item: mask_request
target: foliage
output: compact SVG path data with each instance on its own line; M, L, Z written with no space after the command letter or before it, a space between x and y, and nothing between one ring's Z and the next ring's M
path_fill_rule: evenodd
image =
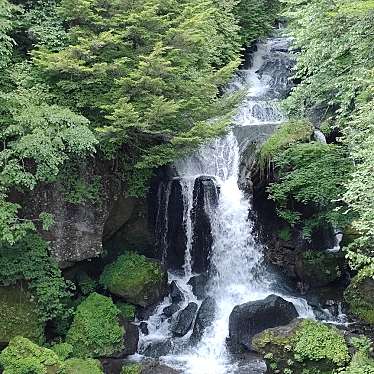
M4 369L4 374L57 374L59 370L62 366L62 362L52 350L40 347L24 337L14 337L8 345L0 354L0 364Z
M272 368L283 368L287 372L294 372L320 374L334 373L337 368L345 366L350 359L348 347L342 334L334 327L312 320L299 320L284 328L269 329L262 332L253 338L252 344L256 351L265 354L265 358Z
M103 374L103 371L101 366L100 361L92 359L86 359L72 358L64 362L64 366L63 373L60 374Z
M166 276L164 271L159 263L155 261L138 254L131 252L121 256L113 263L106 266L100 278L101 284L107 288L111 292L117 295L124 297L127 301L135 304L144 306L143 304L148 302L154 290L162 286L166 281Z
M110 298L95 293L91 293L78 307L75 314L73 322L67 334L66 342L73 346L73 353L75 357L83 358L92 357L98 357L107 356L122 350L123 346L123 339L124 329L119 324L118 317L119 311Z
M49 257L47 243L34 233L23 239L13 246L5 245L0 248L0 282L5 285L14 284L19 281L24 280L29 281L29 289L36 298L37 304L43 320L47 320L65 313L64 299L70 296L69 285L64 279L55 261Z
M125 365L122 369L121 374L141 374L141 370L142 368L140 364L128 364L130 365Z
M235 13L239 20L239 24L241 28L241 41L248 46L259 37L267 35L275 25L276 19L280 10L280 0L240 0L235 9Z
M373 0L340 0L332 2L328 0L314 0L306 2L297 0L283 0L287 8L286 16L289 20L288 32L294 39L294 45L298 50L295 78L301 81L287 101L289 112L294 115L306 116L318 108L324 112L323 120L329 122L328 127L338 127L343 136L343 141L355 166L351 178L347 182L344 200L356 218L352 224L354 229L362 235L348 247L348 256L351 266L358 269L369 265L373 266L374 186L371 178L374 152L373 117L374 58L372 46L374 42L374 23L372 17L374 6Z
M304 121L288 121L280 126L266 141L261 147L258 157L258 161L260 169L264 172L266 168L274 158L275 156L280 154L284 150L292 146L293 144L303 142L307 142L310 138L312 134L312 129L311 124Z
M27 290L23 290L21 286L0 287L0 342L4 344L9 342L13 338L20 335L37 343L44 343L44 324L38 310L38 307L35 301Z
M120 311L120 315L124 318L130 321L133 321L135 318L136 308L134 305L120 302L116 303L116 305Z
M369 356L372 348L372 343L369 338L362 336L360 337L354 337L351 339L351 343L356 350L355 354L354 354L350 364L342 374L357 374L355 373L364 374L374 374L374 362L373 358Z
M314 229L320 226L329 224L334 226L343 227L350 223L351 217L336 210L345 206L340 200L344 192L344 186L350 175L352 167L343 148L335 145L329 145L317 142L302 144L295 144L274 156L274 162L278 178L268 189L271 198L276 202L280 216L288 221L291 225L302 224L305 237L310 237Z
M374 290L372 285L374 278L374 270L370 267L362 268L358 273L352 280L351 283L345 292L345 299L349 306L349 311L353 314L358 318L370 324L374 324Z
M11 17L12 10L15 8L6 0L0 0L0 70L4 68L10 60L11 52L13 41L8 32L13 28Z
M52 346L51 348L57 355L61 360L65 360L71 357L71 356L73 352L73 348L70 344L62 342L63 343L58 343Z

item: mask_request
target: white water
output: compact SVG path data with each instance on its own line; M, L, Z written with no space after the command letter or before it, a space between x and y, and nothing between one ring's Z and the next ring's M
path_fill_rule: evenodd
M193 223L191 219L191 213L193 206L193 191L195 179L200 176L212 176L220 190L218 207L208 207L211 221L213 241L211 260L214 276L210 281L209 294L215 298L218 308L213 325L207 329L201 341L196 347L182 350L182 354L169 354L161 358L168 364L180 369L187 374L228 374L236 372L238 364L231 362L225 343L228 336L229 316L234 306L250 301L262 299L271 294L277 294L293 302L301 317L314 318L313 312L305 300L280 294L271 275L264 267L262 249L253 236L253 224L248 218L251 207L249 200L240 189L238 185L240 154L238 142L232 131L227 135L203 147L193 155L176 163L176 167L181 179L184 203L184 223L187 241L184 270L184 274L170 274L170 280L176 280L185 293L184 307L191 301L197 301L187 283L192 273L191 252L193 237ZM280 43L280 39L270 39L265 43L260 45L254 56L252 67L248 70L242 70L237 78L229 85L228 90L245 89L247 94L238 114L234 119L236 126L259 126L271 123L281 123L284 118L277 105L277 99L267 97L271 77L257 73L275 43ZM141 338L141 347L145 347L150 343L171 339L170 322L163 319L162 312L163 308L171 303L167 297L148 322L150 334ZM185 337L173 340L177 345L187 341L190 334Z

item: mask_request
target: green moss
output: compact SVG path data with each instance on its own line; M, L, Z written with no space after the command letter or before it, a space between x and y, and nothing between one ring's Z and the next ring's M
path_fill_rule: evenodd
M131 303L143 306L147 306L157 301L159 296L158 294L166 282L166 276L160 264L156 261L150 260L143 256L133 253L129 253L119 257L113 264L106 266L101 276L100 281L111 293L121 296Z
M10 342L7 348L2 351L0 355L0 364L4 369L4 374L57 374L62 366L62 362L59 358L56 353L49 349L40 347L28 339L21 337L15 337Z
M142 366L139 364L131 364L124 366L122 369L121 374L141 374Z
M352 279L351 283L345 292L345 301L349 304L350 312L358 318L370 324L374 324L374 269L368 268L364 268Z
M124 328L119 325L118 317L119 311L110 298L94 293L84 300L77 308L73 322L67 334L66 342L73 346L73 355L80 358L93 357L100 357L110 355L123 349L123 342Z
M44 342L44 325L39 314L37 305L28 292L20 287L13 286L15 287L0 287L0 343L8 343L13 337L21 335L34 341L38 344Z
M74 358L66 361L64 365L64 369L63 374L103 374L103 371L100 363L98 360L90 359L80 359Z
M291 145L300 142L304 142L309 140L311 136L312 132L311 124L304 121L290 121L283 124L274 132L262 146L259 155L259 165L262 170L266 170L265 169L274 156Z
M299 373L309 373L324 374L331 373L336 369L345 365L349 359L348 347L343 337L337 329L312 320L299 320L288 326L266 330L253 338L252 345L255 350L264 355L270 369L275 365L279 370L292 369Z
M65 343L58 343L51 347L51 348L58 356L61 360L65 360L71 357L71 356L73 352L73 348L71 344Z
M135 318L136 308L134 305L120 302L119 301L116 305L120 312L120 314L121 316L129 321L133 321Z

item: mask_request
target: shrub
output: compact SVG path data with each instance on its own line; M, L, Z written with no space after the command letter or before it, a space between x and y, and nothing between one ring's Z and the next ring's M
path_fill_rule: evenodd
M67 360L64 364L64 369L63 374L103 374L103 371L100 363L98 360L90 359L83 359L74 358Z
M4 374L57 374L62 366L62 362L59 358L56 353L49 349L40 347L24 337L15 337L10 342L7 348L2 351L0 355L0 365L5 369Z
M80 358L93 357L98 357L109 356L123 349L123 342L124 328L119 325L118 317L119 311L110 298L94 293L84 300L78 307L75 314L73 322L68 332L66 341L73 346L73 355Z
M58 343L51 347L51 348L58 356L61 360L65 360L71 357L71 356L73 352L73 348L71 344L65 343Z

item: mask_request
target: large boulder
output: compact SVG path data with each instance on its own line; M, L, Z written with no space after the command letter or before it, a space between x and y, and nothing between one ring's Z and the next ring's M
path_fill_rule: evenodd
M7 287L0 287L0 346L6 345L10 340L16 336L22 336L40 344L44 342L44 324L38 310L37 305L31 294L20 286L11 286Z
M357 318L365 322L370 324L374 324L374 270L369 268L361 270L352 280L351 283L345 292L345 299L349 307L349 311Z
M271 295L263 300L249 302L244 304L235 306L230 315L229 322L229 344L232 351L238 353L244 350L250 350L252 337L262 331L268 328L285 325L292 321L295 318L299 316L293 304L275 295Z
M215 299L211 297L207 297L202 303L198 311L195 322L192 335L191 336L191 341L194 345L200 340L204 333L207 328L211 326L214 320L215 314L216 314L217 306Z
M266 360L268 368L268 373L291 373L300 374L307 373L324 374L336 372L340 368L346 365L350 358L347 344L342 334L334 327L328 326L316 321L310 320L302 320L298 319L285 326L271 328L263 331L253 337L252 342L252 348L257 352L263 355Z
M170 297L172 301L172 303L178 303L183 302L185 298L184 297L183 291L180 289L176 281L172 281L169 288L170 288Z
M100 281L111 293L124 298L127 302L144 307L154 304L161 300L167 293L167 273L163 268L159 261L145 258L144 256L133 253L129 253L121 256L113 263L106 266L101 276Z
M200 300L204 299L206 297L206 293L208 278L208 274L206 273L201 273L201 274L191 277L187 284L191 286L194 295Z
M190 302L183 310L179 312L175 319L172 323L171 328L171 330L174 336L178 336L180 337L186 335L192 326L193 321L195 317L198 307L197 303Z
M106 357L111 357L117 355L125 349L124 339L125 329L120 323L119 319L120 311L114 304L111 299L102 295L95 293L91 293L77 308L73 322L67 334L66 342L72 345L74 357L82 358L95 357L93 358Z
M125 331L123 338L124 344L124 349L117 355L114 357L126 357L135 354L137 351L139 339L139 330L138 326L130 322L125 319L121 321Z

